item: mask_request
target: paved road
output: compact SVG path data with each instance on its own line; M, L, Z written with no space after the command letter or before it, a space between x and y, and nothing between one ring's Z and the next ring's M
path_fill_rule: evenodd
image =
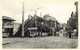
M3 43L2 47L5 48L31 48L29 49L34 48L51 48L49 49L56 48L76 48L77 47L78 39L71 39L63 37L57 37L59 36L53 37L55 36L51 36L47 37L43 37L29 38L3 38L3 42L1 43Z

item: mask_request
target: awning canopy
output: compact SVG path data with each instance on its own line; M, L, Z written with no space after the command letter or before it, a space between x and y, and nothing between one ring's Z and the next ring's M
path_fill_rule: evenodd
M37 30L37 27L30 27L32 28L28 28L28 30Z
M6 16L2 16L2 20L4 20L15 21L15 20L11 18Z

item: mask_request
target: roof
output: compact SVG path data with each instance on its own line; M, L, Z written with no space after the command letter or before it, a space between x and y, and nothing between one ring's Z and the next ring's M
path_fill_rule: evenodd
M56 21L56 18L49 15L50 14L45 14L47 15L44 15L44 17L47 21L48 20Z
M52 17L51 20L56 21L55 17Z
M15 21L15 20L11 18L6 16L2 16L2 20L6 20Z

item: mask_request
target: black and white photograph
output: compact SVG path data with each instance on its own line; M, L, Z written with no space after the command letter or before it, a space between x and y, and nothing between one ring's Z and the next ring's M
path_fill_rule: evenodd
M2 0L2 15L1 19L2 23L2 36L1 34L2 40L2 49L77 49L79 47L78 42L79 41L78 34L79 34L78 32L79 10L79 0Z

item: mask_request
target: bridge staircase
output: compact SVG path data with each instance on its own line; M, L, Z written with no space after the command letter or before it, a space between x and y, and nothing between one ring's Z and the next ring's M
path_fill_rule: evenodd
M34 27L34 23L35 19L34 17L31 19L27 19L24 23L24 35L27 36L28 36L27 33L28 35L28 30L26 30L30 27ZM21 37L22 35L22 26L21 24L18 30L15 34L14 37Z

